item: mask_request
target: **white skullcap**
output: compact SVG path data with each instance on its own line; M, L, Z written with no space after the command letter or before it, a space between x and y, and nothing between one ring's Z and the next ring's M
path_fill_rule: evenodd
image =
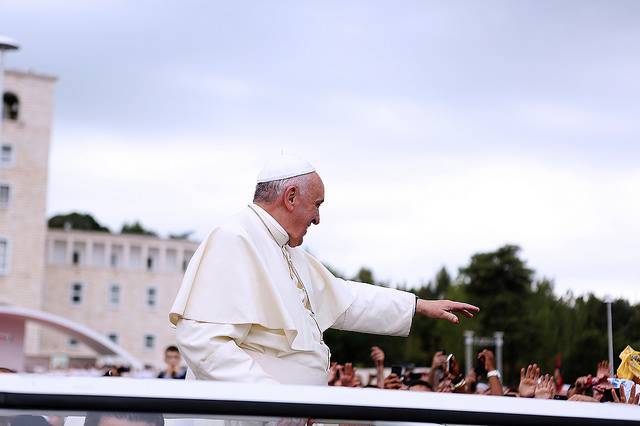
M257 183L261 183L284 179L290 178L310 173L315 172L315 168L308 162L292 155L282 154L267 161L265 165L257 176Z

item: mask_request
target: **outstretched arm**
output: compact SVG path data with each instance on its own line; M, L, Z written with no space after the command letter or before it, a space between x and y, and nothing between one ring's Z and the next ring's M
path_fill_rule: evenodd
M362 283L349 281L348 284L355 297L354 301L331 327L337 329L386 335L407 336L410 330L413 316L418 314L437 319L444 319L457 324L460 320L453 312L460 313L471 318L478 312L479 308L469 304L446 300L429 300L417 299L415 295L409 292Z
M349 288L355 296L354 301L331 327L342 330L386 335L407 336L410 330L417 298L411 293L397 290L358 282L348 282Z

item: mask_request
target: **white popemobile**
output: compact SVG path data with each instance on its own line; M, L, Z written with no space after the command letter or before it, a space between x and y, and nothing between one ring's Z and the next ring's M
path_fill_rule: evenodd
M320 423L379 424L423 423L488 424L563 424L640 425L640 407L607 403L590 403L438 393L427 393L372 389L363 389L285 385L228 383L205 381L170 381L153 379L64 377L10 374L0 374L0 424L6 424L6 418L21 415L46 416L52 425L68 425L84 424L84 417L87 413L110 412L116 417L137 416L138 420L147 416L158 418L167 426L172 426L210 423L214 420L236 423L304 424L308 418Z

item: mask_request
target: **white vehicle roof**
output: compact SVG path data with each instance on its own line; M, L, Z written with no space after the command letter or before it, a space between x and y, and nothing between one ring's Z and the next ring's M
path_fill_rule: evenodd
M73 412L84 411L125 411L158 412L167 414L275 416L383 421L454 423L463 424L557 424L561 423L600 424L640 424L640 407L608 403L591 403L457 394L352 388L279 385L263 385L217 382L121 378L58 377L30 375L0 374L0 411L21 409L58 410Z

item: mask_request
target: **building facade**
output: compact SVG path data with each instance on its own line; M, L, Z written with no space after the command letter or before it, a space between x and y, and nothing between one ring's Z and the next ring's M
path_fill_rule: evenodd
M55 78L37 74L12 71L6 71L4 83L2 129L0 136L0 303L11 304L34 309L43 309L44 262L45 258L47 181ZM38 327L28 323L25 335L25 350L29 355L38 353Z
M161 367L164 347L175 342L168 320L168 313L186 266L197 245L194 241L165 239L149 236L59 229L47 229L46 207L48 166L51 135L55 78L31 73L7 71L5 77L3 117L0 145L0 304L18 306L53 313L87 326L119 344L144 363ZM75 366L90 364L96 361L96 355L87 347L73 339L56 331L27 323L24 339L29 368L47 367L52 358L65 357Z
M197 246L194 241L162 239L156 237L71 230L48 230L46 242L46 262L44 278L43 310L83 324L101 333L124 348L144 363L157 366L162 365L164 347L174 343L173 330L169 327L168 313L179 287L183 273ZM91 350L74 339L51 330L42 330L40 350L45 358L50 354L65 353L78 365L85 361L91 363L96 358Z

